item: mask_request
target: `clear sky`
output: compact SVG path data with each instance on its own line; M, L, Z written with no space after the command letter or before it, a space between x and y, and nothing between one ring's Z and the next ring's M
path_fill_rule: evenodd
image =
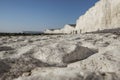
M76 23L76 21L79 17L79 16L84 14L89 8L95 4L98 0L0 0L0 32L14 32L29 31L39 31L49 28L47 29L56 28L62 28L65 24Z

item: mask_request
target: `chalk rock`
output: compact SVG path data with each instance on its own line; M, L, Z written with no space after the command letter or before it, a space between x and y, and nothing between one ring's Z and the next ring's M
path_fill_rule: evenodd
M105 48L105 47L100 50L98 54L97 52L96 54L89 57L88 59L81 61L68 65L68 67L77 68L81 69L82 70L98 71L107 72L119 72L120 70L120 58L119 60L120 52L119 54L120 50L120 46L111 45L109 46Z
M67 42L58 42L60 43L56 43L44 46L40 48L38 48L38 52L37 52L33 54L34 58L38 59L46 63L53 64L51 65L56 65L57 63L57 65L61 64L59 65L66 63L74 62L75 61L82 60L88 57L96 52L95 50L92 50L86 47L83 47L73 43Z
M22 76L16 79L13 80L118 80L120 79L119 74L106 72L97 72L83 71L78 70L80 69L72 68L38 68L34 69L32 72L31 70L31 75L27 76Z

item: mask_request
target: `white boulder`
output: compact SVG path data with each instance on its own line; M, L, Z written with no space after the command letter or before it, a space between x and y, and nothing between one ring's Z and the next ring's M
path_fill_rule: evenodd
M68 65L68 67L77 68L81 69L82 70L98 71L107 72L118 72L119 74L120 68L120 58L119 60L120 52L120 46L114 46L116 45L113 46L111 45L109 46L105 48L105 47L100 50L99 53L96 54L89 57L88 59L81 61Z
M64 64L80 60L82 60L90 56L90 55L94 55L92 54L96 53L96 51L88 48L87 47L83 47L73 43L67 42L59 42L61 43L56 43L44 46L40 48L39 47L37 52L33 54L34 58L38 59L43 62L46 63L54 65L59 65L59 66Z

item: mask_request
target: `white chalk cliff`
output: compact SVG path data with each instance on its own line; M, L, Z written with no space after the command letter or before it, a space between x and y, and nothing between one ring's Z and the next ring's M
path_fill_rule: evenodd
M65 27L61 29L62 33L71 34L75 33L74 32L74 31L76 24L67 24L64 26Z
M66 34L72 34L76 32L74 32L76 24L67 24L61 29L48 29L44 31L44 33L53 34L63 34L61 33Z
M96 6L94 6L88 10L85 14L86 15L80 16L81 17L77 20L76 25L76 29L79 33L81 32L83 32L81 33L94 31L106 29L118 28L119 27L120 29L120 0L101 0L94 5Z
M44 33L51 34L58 34L62 33L61 29L48 29L44 31Z

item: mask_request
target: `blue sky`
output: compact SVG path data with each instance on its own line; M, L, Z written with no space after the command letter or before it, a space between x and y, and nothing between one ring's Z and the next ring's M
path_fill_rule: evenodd
M84 14L89 8L95 4L98 0L0 0L0 32L19 32L27 30L28 31L41 31L48 28L50 29L53 28L61 28L66 24L72 23L76 23L76 21L79 17L79 16Z

